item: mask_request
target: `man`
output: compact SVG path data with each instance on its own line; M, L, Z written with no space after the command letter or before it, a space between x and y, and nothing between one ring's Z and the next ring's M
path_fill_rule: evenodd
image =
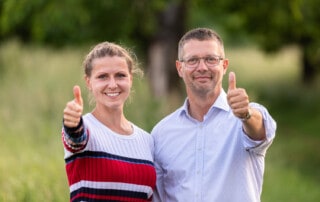
M276 124L265 108L257 103L250 103L245 89L237 88L235 75L232 71L229 75L229 84L227 94L222 87L222 80L228 68L228 61L225 57L223 42L217 33L210 29L204 28L199 28L187 32L180 40L178 50L179 60L176 61L176 67L179 75L185 83L187 97L182 107L166 117L155 126L151 133L155 141L155 164L157 172L157 191L153 201L177 202L259 202L261 196L264 167L264 160L267 148L271 145L272 141L275 136Z

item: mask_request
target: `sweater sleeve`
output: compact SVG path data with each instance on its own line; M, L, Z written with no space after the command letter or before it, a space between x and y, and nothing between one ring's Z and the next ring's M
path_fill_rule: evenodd
M62 132L62 140L65 148L69 151L73 153L78 152L82 150L86 147L89 137L89 132L85 126L84 122L83 124L83 120L81 117L81 119L78 126L73 128L70 128L63 125Z

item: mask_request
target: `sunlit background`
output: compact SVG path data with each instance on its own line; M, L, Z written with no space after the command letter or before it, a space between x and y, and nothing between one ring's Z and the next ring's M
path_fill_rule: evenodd
M214 1L210 0L40 0L0 0L0 201L69 201L69 188L64 168L63 151L61 140L62 112L66 102L72 99L72 89L75 84L82 86L83 94L87 94L83 77L82 61L89 49L98 42L111 41L127 46L135 52L145 74L143 78L134 80L134 90L131 101L127 103L125 113L130 120L148 131L163 117L181 105L185 97L184 88L176 72L174 64L177 57L177 44L179 39L187 30L197 27L207 27L215 29L224 39L226 56L230 62L229 70L236 72L238 86L246 88L252 101L258 102L266 106L277 122L278 126L277 136L267 153L262 198L262 202L320 202L320 77L320 23L319 0L270 0L266 1L250 0L237 1L233 0ZM86 98L85 112L92 110Z

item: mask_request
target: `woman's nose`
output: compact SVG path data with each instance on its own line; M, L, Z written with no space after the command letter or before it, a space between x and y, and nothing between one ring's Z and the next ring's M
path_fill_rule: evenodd
M112 88L116 88L117 87L117 83L115 78L111 77L108 83L108 87L112 89Z

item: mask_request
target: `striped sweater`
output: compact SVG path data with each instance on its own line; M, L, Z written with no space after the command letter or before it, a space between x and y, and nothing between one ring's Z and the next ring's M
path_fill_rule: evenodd
M73 138L66 133L63 128L62 133L63 145L64 143L66 169L70 190L70 201L74 202L79 201L122 201L143 202L152 200L153 190L155 186L156 176L153 164L153 141L151 135L133 124L132 124L134 132L130 135L119 135L108 128L100 122L90 113L83 116L84 132L80 137Z

